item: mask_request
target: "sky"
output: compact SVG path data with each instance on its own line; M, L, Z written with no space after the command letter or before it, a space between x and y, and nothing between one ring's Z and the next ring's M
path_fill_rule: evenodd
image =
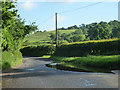
M66 2L61 0L60 2L55 2L55 0L47 2L49 1L45 0L47 1L39 1L33 0L35 1L29 0L27 0L23 1L19 1L17 4L18 14L20 14L21 18L26 20L26 24L29 24L33 22L36 22L36 25L38 25L39 30L43 31L46 30L46 31L55 30L55 14L57 11L58 15L58 28L65 27L65 28L71 26L76 25L78 26L82 24L88 24L96 22L99 23L101 21L110 22L108 21L114 20L118 20L118 2L113 0L114 1L105 1L101 2L101 0L97 1L98 0L94 1L95 0L91 1L89 0L89 3L87 0L81 1L70 0L66 0ZM92 5L92 6L89 5L93 4ZM102 3L97 3L100 2ZM95 4L96 3L98 4ZM84 7L86 8L83 8Z

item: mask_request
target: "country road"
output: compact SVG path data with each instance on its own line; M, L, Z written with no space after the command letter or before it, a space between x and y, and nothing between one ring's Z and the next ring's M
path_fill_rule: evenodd
M118 88L118 74L106 73L97 73L79 72L67 71L54 69L52 68L47 67L44 65L53 62L49 59L47 59L39 57L24 57L23 64L20 65L4 72L3 72L2 76L3 82L3 88Z

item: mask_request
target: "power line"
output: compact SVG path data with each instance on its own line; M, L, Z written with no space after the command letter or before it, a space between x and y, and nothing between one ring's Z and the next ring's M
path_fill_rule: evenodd
M104 2L106 0L99 2L87 5L88 6L85 6L78 8L70 10L68 10L58 13L59 14L66 13L78 10L86 8L92 6L99 4Z
M86 8L92 6L99 4L104 2L106 0L99 2L90 4L82 7L70 10L62 11L64 12L59 12L58 14L66 13L78 10ZM53 17L55 16L53 15L49 17L45 20L38 24L39 25L45 24L47 21Z
M53 15L49 17L37 25L43 25L41 24L45 23L53 17L55 15Z
M58 14L66 13L74 11L81 9L82 9L92 6L99 4L104 2L105 0L100 2L89 4L89 5L78 8L70 10L62 11L64 12L59 12ZM54 16L55 15L53 15L49 17L45 20L38 24L39 25L40 25L46 22Z

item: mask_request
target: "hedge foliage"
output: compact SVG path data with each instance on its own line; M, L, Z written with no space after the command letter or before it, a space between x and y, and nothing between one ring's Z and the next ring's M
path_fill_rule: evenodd
M10 51L5 51L3 52L2 53L2 69L4 70L12 67L13 66L17 65L22 63L22 56L21 52L17 51L12 52Z
M23 56L35 56L38 57L36 56L40 57L38 56L48 55L52 55L53 54L55 50L55 46L53 45L40 45L38 46L29 46L25 47L20 50L22 52Z
M120 46L120 40L116 39L117 40L109 40L97 41L99 42L95 41L92 41L88 42L90 41L80 43L66 44L59 46L56 50L53 56L60 56L75 57L83 56L92 55L115 55L120 54L120 48L117 46Z

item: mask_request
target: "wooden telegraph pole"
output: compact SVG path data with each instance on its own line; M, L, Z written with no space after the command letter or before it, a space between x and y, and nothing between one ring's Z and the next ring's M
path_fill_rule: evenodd
M58 38L57 25L57 13L55 13L55 22L56 34L56 49L58 46Z

